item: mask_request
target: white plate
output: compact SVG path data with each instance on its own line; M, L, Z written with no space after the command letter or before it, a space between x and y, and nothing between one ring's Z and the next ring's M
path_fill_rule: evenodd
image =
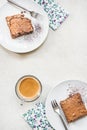
M29 52L39 47L45 40L47 36L49 28L49 23L48 18L44 10L37 4L34 1L30 0L19 0L18 3L24 7L30 10L32 10L42 14L43 16L40 20L40 16L38 21L33 18L27 13L26 14L25 13L26 17L30 18L34 27L34 32L31 34L24 36L18 37L20 38L12 39L11 37L9 29L7 25L5 17L8 16L14 15L19 13L22 11L20 10L14 6L10 5L8 2L0 8L0 44L7 49L14 52L19 53L24 53ZM13 0L16 1L17 4L17 0Z
M51 104L51 100L56 99L59 103L62 100L66 99L68 97L69 93L75 92L74 93L80 92L79 93L81 94L82 98L85 103L85 104L87 108L87 84L83 82L75 80L69 80L71 81L66 81L61 83L58 85L52 90L51 91L48 96L46 102L46 114L49 121L52 126L57 130L59 129L60 130L64 130L64 128L59 117L58 116L53 110ZM79 119L76 121L72 123L67 124L69 128L69 130L87 130L87 117L82 117L84 118Z

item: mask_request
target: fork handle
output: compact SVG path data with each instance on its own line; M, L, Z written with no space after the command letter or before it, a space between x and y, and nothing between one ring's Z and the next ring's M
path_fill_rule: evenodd
M56 110L55 112L58 114L60 118L65 129L65 130L69 130L65 122L63 117L62 117L61 113L58 113L60 112Z
M68 130L67 126L63 118L60 114L58 114L62 122L65 129L66 130Z
M12 0L6 0L11 4L12 4L21 9L30 13L31 13L33 12L21 6L17 3Z

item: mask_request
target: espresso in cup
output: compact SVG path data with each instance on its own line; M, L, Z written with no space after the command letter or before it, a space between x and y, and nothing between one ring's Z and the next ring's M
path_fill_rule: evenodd
M15 88L17 96L22 100L27 101L32 101L36 99L40 96L42 90L42 86L40 80L39 82L39 78L38 80L35 76L30 75L24 76L23 77L19 79L16 85L16 90Z

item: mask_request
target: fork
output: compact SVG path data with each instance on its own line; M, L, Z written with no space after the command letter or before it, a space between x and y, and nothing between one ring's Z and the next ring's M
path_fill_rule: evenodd
M53 109L59 116L62 122L65 129L66 130L68 130L67 126L65 122L61 113L60 108L56 100L52 100L51 103Z
M32 17L37 18L38 14L39 16L42 15L34 11L31 11L25 8L12 0L7 0L9 3L25 11L30 13Z

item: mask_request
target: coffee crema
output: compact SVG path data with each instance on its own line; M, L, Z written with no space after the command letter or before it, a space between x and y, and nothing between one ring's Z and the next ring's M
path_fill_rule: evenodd
M16 86L16 93L19 98L26 101L32 101L39 97L41 93L42 89L42 87L41 83L36 77L32 76L25 76L21 78L20 78L17 83Z
M31 98L35 96L39 93L40 89L40 85L38 81L35 80L37 79L29 78L25 78L27 79L23 79L20 84L19 89L20 93L25 97L27 97Z

